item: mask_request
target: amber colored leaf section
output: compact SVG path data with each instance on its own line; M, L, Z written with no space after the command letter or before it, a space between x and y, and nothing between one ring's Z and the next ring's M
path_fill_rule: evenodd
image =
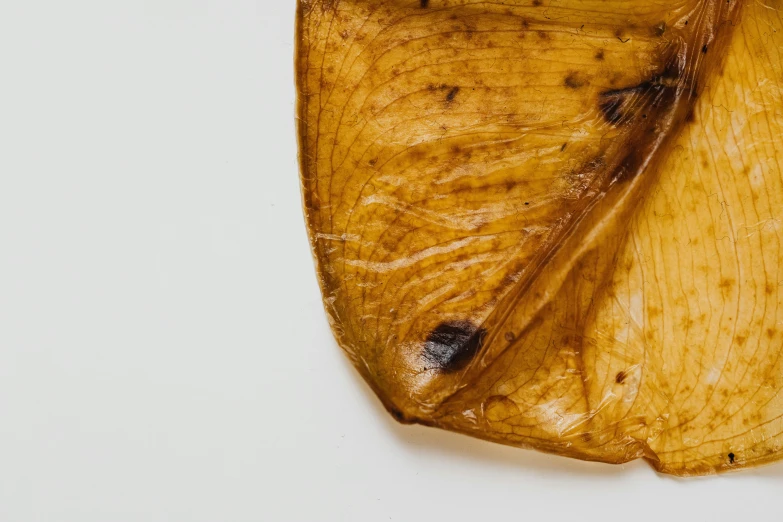
M617 463L644 457L662 472L688 476L741 468L778 459L783 445L783 334L781 224L783 209L783 79L781 2L588 0L483 2L463 0L299 0L297 73L301 168L306 217L327 312L337 340L392 414L401 421L428 424L499 442L585 459Z

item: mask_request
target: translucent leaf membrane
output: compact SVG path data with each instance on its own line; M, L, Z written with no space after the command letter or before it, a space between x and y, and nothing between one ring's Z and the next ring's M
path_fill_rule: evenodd
M399 420L437 426L504 443L615 464L644 456L660 471L686 476L735 469L779 458L783 425L782 308L780 302L783 126L783 27L780 1L609 1L299 0L297 74L302 181L306 215L326 308L337 340L392 414Z

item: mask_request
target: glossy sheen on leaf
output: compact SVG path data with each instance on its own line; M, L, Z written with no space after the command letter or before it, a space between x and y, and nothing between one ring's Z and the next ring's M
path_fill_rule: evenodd
M398 420L427 424L495 441L585 459L617 463L644 457L662 472L688 476L741 468L779 459L783 453L783 176L783 25L781 0L552 0L299 0L297 73L301 168L306 217L326 307L336 338L388 409Z

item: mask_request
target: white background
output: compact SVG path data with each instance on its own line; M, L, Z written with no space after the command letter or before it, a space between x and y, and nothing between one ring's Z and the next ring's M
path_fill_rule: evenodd
M620 467L578 462L490 444L429 428L397 426L352 370L332 339L321 306L302 216L296 157L293 74L294 0L0 0L0 522L244 521L725 520L781 519L783 464L723 477L684 481L656 475L644 462Z

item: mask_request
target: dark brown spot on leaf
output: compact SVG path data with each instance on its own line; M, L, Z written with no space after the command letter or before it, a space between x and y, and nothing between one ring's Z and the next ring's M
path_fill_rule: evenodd
M481 346L486 332L483 328L479 328L467 321L456 321L441 324L430 333L425 342L422 356L428 365L430 369L436 369L448 373L457 371L465 367L476 354Z
M390 413L398 422L405 423L405 418L404 414L398 409L393 407L389 409Z
M585 85L586 81L575 71L570 71L564 80L564 84L568 87L572 89L577 89Z
M599 104L599 108L607 122L613 124L617 124L621 122L623 118L623 114L621 110L623 99L618 96L609 96L604 101Z

